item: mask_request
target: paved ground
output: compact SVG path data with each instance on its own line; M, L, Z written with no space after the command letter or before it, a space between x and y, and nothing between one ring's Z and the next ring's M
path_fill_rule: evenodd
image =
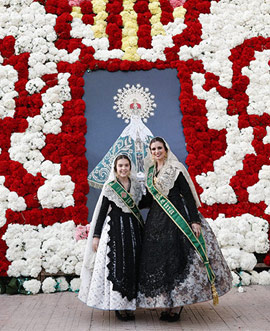
M112 330L116 331L121 330L151 331L156 330L186 330L190 331L197 330L211 330L215 331L224 330L243 330L247 331L260 330L270 330L270 286L250 286L245 288L245 293L239 293L235 288L228 294L220 298L220 304L214 307L211 302L191 305L184 308L181 321L174 323L161 322L158 318L158 311L154 310L147 310L139 309L136 313L136 322L122 322L115 319L114 312L106 312L89 308L78 300L76 294L67 292L52 294L41 294L33 296L14 295L16 296L0 295L0 331L63 331Z

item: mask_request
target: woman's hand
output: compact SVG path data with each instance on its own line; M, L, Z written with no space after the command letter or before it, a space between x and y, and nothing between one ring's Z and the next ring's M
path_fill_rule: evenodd
M201 232L201 225L197 223L192 223L192 227L191 225L193 231L197 238L198 238Z
M93 251L96 252L97 251L100 239L101 238L95 237L93 238L92 247Z

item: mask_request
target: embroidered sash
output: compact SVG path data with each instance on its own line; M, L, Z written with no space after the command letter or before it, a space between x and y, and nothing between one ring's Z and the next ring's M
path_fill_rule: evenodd
M205 266L212 291L214 304L218 304L218 297L214 283L215 279L215 275L210 265L206 250L206 244L202 232L198 238L196 237L188 223L166 196L159 192L154 185L153 181L154 175L154 166L149 168L147 179L147 186L149 191L160 206L177 226L184 234L189 240L201 258Z
M130 194L125 190L119 182L115 180L116 181L113 181L108 184L121 199L128 207L132 213L137 219L142 227L143 227L144 223L143 219L137 206Z

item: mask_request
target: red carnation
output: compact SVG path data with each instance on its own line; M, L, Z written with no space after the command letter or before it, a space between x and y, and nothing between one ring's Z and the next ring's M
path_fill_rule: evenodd
M267 254L263 261L266 265L270 266L270 254Z
M14 49L15 43L15 38L12 36L7 36L3 38L0 43L0 51L3 57L9 58L10 57L15 53L15 47Z
M83 14L82 20L84 24L88 24L93 25L94 23L94 16L96 15L90 14L92 15L85 14L84 16Z
M83 1L80 5L82 14L91 14L92 12L92 5L91 1Z
M136 1L136 2L133 8L134 8L135 12L140 13L144 13L149 11L148 5L148 1L142 0L138 0L140 1Z

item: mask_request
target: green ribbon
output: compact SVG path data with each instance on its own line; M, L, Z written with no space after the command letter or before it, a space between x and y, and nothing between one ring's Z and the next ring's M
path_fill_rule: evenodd
M188 223L171 202L161 193L155 188L153 181L154 175L154 171L155 167L153 166L149 168L147 179L147 186L149 191L160 206L177 226L184 234L189 240L200 256L205 266L210 283L214 284L215 279L215 275L211 267L206 251L206 243L201 232L199 238L197 238Z
M122 200L128 207L132 213L137 219L142 227L143 227L144 223L143 219L137 206L130 194L122 187L118 181L114 180L108 184Z

